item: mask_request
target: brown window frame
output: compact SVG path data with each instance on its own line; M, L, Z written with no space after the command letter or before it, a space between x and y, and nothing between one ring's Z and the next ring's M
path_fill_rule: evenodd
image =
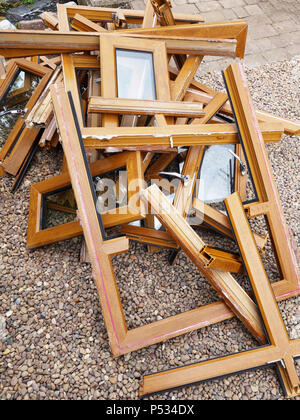
M31 128L27 128L25 122L26 119L36 102L44 90L52 75L53 70L25 59L17 59L9 61L7 76L0 87L0 101L2 101L17 75L19 71L27 72L41 77L41 79L33 94L25 106L25 115L19 117L14 127L11 131L0 153L0 162L2 162L2 176L6 171L13 175L17 175L26 157L30 151L35 140L39 133L40 129ZM9 152L11 152L9 157L7 156Z
M43 229L41 221L44 210L44 196L66 189L71 188L71 180L68 172L66 172L31 186L29 208L29 218L27 236L27 247L31 249L47 245L82 235L82 230L79 221L75 221L59 225L54 227ZM110 172L119 168L126 167L128 186L132 181L139 180L136 191L128 191L128 201L141 190L143 179L141 175L141 159L140 152L126 152L120 153L95 162L90 165L90 169L92 177ZM103 221L104 227L107 228L142 219L142 215L131 209L127 204L112 212L108 211L101 215Z

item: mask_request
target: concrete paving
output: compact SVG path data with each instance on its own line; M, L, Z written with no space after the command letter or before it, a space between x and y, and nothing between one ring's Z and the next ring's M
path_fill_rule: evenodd
M253 67L279 60L289 59L296 55L300 55L300 0L199 0L172 0L172 3L174 12L197 14L201 14L206 22L212 22L241 19L247 21L249 26L246 53L244 61L249 67ZM206 57L202 65L207 67L211 70L219 70L232 61L216 57ZM130 3L134 9L144 9L145 5L145 0L131 0Z

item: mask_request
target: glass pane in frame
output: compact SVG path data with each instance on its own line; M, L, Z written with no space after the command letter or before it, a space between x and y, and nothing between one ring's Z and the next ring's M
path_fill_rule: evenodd
M19 89L24 88L25 84L25 72L21 70L16 80L10 90L10 93L12 93Z
M151 52L127 50L123 49L116 49L117 86L119 98L144 99L147 100L156 100L155 76L154 73L153 54Z
M7 91L0 101L0 147L2 147L19 118L22 114L31 96L41 80L40 76L26 72L23 70L19 69L12 81Z
M221 202L233 192L234 184L234 164L235 166L234 157L230 151L235 152L235 145L212 145L207 148L204 155L200 173L200 181L199 185L198 198L208 204Z

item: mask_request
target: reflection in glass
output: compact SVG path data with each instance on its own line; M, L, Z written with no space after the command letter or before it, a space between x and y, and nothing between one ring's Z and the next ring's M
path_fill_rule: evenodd
M120 207L126 206L128 203L128 186L126 166L122 168L117 169L103 175L101 175L95 178L94 183L95 188L97 196L98 197L96 206L99 214L102 214L110 210L114 210Z
M234 157L228 150L235 151L235 145L214 145L207 148L204 155L200 173L200 178L198 194L199 199L207 203L218 203L222 201L232 193L234 182Z
M137 51L118 49L116 51L117 81L118 97L123 98L154 100L156 99L155 78L154 73L153 56L151 52Z
M28 79L31 80L27 77L25 77L26 75L24 71L20 71L20 72L16 80L12 86L10 90L10 94L8 96L12 95L12 93L15 94L17 90L24 88L25 84L25 80L27 81Z
M40 78L39 76L35 75L19 70L9 87L6 93L2 98L0 104L0 147L2 147L14 126L25 108L27 103L38 85Z

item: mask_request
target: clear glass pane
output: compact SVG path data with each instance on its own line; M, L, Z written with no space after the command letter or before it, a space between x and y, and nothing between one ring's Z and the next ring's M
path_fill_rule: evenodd
M123 98L138 99L155 100L156 98L155 79L153 61L153 54L149 52L116 49L117 78L118 97Z
M16 80L10 90L11 93L15 92L15 91L24 87L25 83L25 72L23 71L21 71L18 76Z
M235 145L214 145L209 147L205 152L201 168L198 195L199 199L207 203L217 203L222 201L232 193L232 188L234 180L234 156L230 153L235 151Z

